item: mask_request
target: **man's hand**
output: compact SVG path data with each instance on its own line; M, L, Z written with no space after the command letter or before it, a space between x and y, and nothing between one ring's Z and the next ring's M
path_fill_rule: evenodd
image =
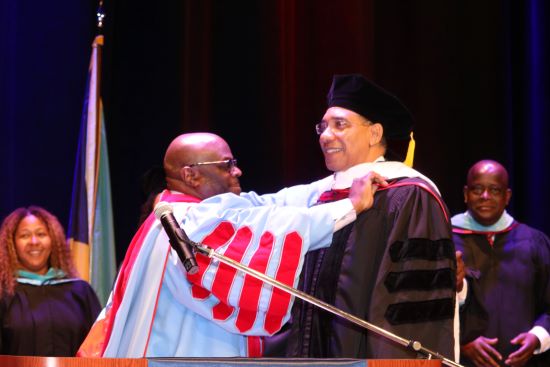
M522 346L519 349L509 355L505 362L508 365L514 367L520 367L524 366L533 355L534 351L540 347L540 342L536 335L527 332L520 334L510 341L512 345L513 344L518 344Z
M491 339L481 336L473 341L465 345L461 346L461 353L468 358L478 367L485 367L490 366L499 367L497 360L502 360L502 357L499 352L492 347L498 342L498 338Z
M388 184L384 178L378 174L372 171L360 178L354 179L349 194L349 199L351 200L357 214L372 207L374 200L374 194L379 186L385 186Z
M457 266L456 275L456 290L457 292L461 292L464 285L465 271L465 267L464 262L462 258L462 252L460 251L456 251L455 253Z

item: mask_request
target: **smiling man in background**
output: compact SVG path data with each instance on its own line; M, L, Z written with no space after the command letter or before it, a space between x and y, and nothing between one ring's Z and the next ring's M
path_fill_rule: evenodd
M461 350L463 364L470 366L500 366L504 364L515 367L528 366L550 366L550 352L545 352L550 346L550 240L543 233L517 221L505 211L512 194L508 184L508 173L500 163L490 160L482 160L473 165L468 172L466 185L463 190L467 211L452 218L455 246L462 251L472 290L467 299L466 310L469 302L478 301L481 306L481 322L468 322L470 316L467 310L462 318Z

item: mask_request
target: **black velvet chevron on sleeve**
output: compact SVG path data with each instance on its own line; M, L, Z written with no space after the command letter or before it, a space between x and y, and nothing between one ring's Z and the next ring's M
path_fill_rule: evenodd
M426 291L433 289L442 289L447 288L454 289L456 285L454 271L448 267L443 269L429 270L419 270L399 272L392 272L388 274L384 282L387 289L390 293L401 291L415 290Z
M415 238L404 241L396 241L390 246L389 253L392 262L397 263L415 260L423 260L432 262L443 261L437 269L427 269L396 271L388 273L384 281L384 285L389 293L416 291L447 290L455 291L456 284L455 279L455 270L452 262L446 261L455 259L454 245L451 239L432 240ZM413 302L412 301L390 304L385 313L385 317L391 324L396 325L450 319L454 317L454 301L452 297Z
M435 300L416 302L408 302L393 304L389 305L385 313L385 318L393 325L397 325L411 323L420 323L439 320L450 319L454 317L454 300L451 298L444 298Z
M455 257L454 246L451 239L443 239L434 241L426 239L410 239L406 241L397 241L392 244L389 251L392 262L397 262L409 259L422 259L430 261L435 261L447 258L448 259L452 259Z

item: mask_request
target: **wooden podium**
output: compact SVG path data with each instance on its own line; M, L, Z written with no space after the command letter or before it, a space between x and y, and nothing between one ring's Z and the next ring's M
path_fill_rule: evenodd
M217 366L248 366L259 365L266 366L279 365L304 367L309 366L343 366L386 367L441 367L441 360L362 360L340 359L295 359L251 358L247 359L241 358L152 358L148 359L144 358L131 359L127 358L89 358L67 357L33 357L0 355L0 367L141 367L160 366L164 364L172 366L177 365L182 367L191 366Z

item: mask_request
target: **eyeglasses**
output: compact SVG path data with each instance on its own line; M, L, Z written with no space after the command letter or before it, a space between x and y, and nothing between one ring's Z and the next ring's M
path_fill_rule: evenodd
M329 123L330 122L324 121L320 122L315 125L315 129L317 134L320 135L330 126L330 127L333 132L336 131L341 131L351 126L350 122L344 119L338 119Z
M207 165L220 165L224 164L226 166L224 167L227 171L231 171L233 168L237 166L237 159L231 158L233 159L229 159L216 161L201 162L195 163L188 165L188 167L200 166Z
M328 126L328 123L326 122L320 122L315 125L315 129L317 134L320 135L325 131Z
M498 196L502 194L505 190L506 189L499 186L490 186L486 187L481 185L475 185L473 186L468 186L469 191L476 195L482 195L486 190L490 195L494 196Z

